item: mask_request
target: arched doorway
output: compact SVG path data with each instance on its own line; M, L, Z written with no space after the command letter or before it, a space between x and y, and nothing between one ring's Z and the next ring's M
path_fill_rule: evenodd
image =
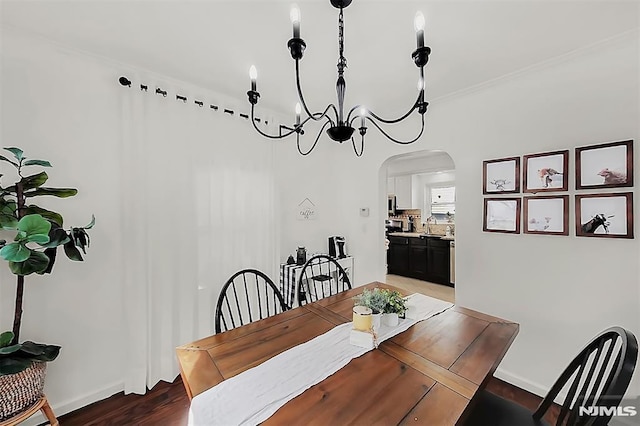
M450 155L444 151L426 150L390 157L381 165L381 175L386 177L383 181L382 193L387 197L388 210L385 231L387 272L386 279L389 284L398 284L405 288L413 288L417 291L427 292L434 297L453 302L455 297L454 285L455 281L455 165Z

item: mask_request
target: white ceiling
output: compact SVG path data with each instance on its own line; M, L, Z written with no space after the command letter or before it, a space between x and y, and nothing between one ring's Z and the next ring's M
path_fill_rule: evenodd
M418 72L410 56L415 47L413 20L416 11L421 10L426 18L426 43L434 51L426 68L427 100L435 100L565 54L639 27L639 1L515 0L435 1L355 0L345 11L345 55L348 61L346 107L362 102L382 116L393 116L404 112L414 102ZM292 1L190 1L54 0L48 1L0 0L1 25L37 33L57 42L232 96L244 99L249 86L248 69L252 63L258 67L258 89L262 94L260 105L291 112L295 103L294 64L285 45L291 36L289 12ZM335 100L337 49L337 11L325 0L297 0L302 15L301 34L307 44L307 51L301 63L303 88L311 108L319 109Z

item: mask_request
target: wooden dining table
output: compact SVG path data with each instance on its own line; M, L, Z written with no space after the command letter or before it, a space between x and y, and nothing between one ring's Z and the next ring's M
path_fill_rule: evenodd
M476 393L485 386L517 335L519 324L455 305L444 312L417 323L407 330L383 342L378 347L353 360L337 372L288 402L263 424L316 424L320 425L379 424L453 425L461 422ZM364 289L377 287L403 291L386 283L374 282L262 320L181 346L176 349L184 385L190 399L223 381L241 373L285 351L352 320L353 297Z

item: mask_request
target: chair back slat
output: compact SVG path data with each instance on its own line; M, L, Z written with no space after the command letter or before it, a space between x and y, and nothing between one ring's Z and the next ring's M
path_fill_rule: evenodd
M583 406L586 399L586 396L590 389L596 385L595 381L593 380L596 369L603 366L600 364L600 360L604 346L605 346L608 340L603 339L599 342L598 346L592 356L587 361L590 365L589 370L582 380L583 384L572 405L578 407ZM568 424L576 424L578 414L578 410L572 410L567 421ZM599 372L604 371L601 367ZM594 392L598 392L596 388Z
M280 291L269 277L260 271L253 269L245 269L237 272L228 279L221 291L217 301L215 317L215 332L219 333L228 330L286 311L288 307L285 303Z
M295 295L296 299L295 305L298 306L318 300L341 292L352 288L351 283L347 274L343 267L333 258L327 255L316 255L307 260L300 272L296 281Z
M569 388L557 419L556 426L606 426L613 415L613 408L618 407L629 385L636 364L638 352L638 345L637 340L631 332L620 327L611 327L598 335L577 355L556 381L533 414L533 418L538 420L543 417L561 391L570 383ZM600 410L601 406L608 410ZM582 411L587 411L592 414L587 414ZM606 375L606 381L602 382Z

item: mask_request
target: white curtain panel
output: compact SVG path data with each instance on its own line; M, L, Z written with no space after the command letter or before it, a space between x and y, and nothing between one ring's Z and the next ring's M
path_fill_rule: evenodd
M150 82L148 92L142 92L135 85L122 90L122 127L120 184L122 192L122 254L125 316L123 336L125 352L125 393L144 393L160 380L173 381L179 372L175 351L176 347L213 333L213 319L217 297L225 281L238 269L259 268L277 282L279 261L278 244L277 197L273 171L274 147L272 142L258 138L247 120L222 112L223 106L216 112L208 106L212 101L204 97L195 98L164 82ZM157 86L167 91L167 98L154 93ZM176 93L188 97L186 102L176 100ZM203 108L194 104L195 99L204 101Z

